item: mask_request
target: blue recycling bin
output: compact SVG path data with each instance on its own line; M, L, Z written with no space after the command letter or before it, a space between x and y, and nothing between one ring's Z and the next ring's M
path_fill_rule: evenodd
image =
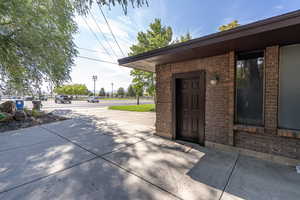
M17 110L23 110L24 108L24 100L16 100L15 103L16 101L16 106Z

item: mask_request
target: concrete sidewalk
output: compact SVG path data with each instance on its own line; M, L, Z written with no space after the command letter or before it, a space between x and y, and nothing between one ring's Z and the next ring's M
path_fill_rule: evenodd
M153 113L141 113L100 110L74 112L65 110L60 113L75 118L70 120L0 134L0 199L123 199L185 199L189 200L198 199L253 199L257 200L274 199L299 199L300 195L299 187L300 179L294 168L252 158L233 153L222 152L194 145L181 144L154 136L154 122L155 118Z

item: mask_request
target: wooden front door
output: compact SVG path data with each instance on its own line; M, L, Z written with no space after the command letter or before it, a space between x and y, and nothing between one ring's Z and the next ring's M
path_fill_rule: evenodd
M204 129L205 107L205 79L204 72L199 73L189 73L185 75L183 74L181 78L176 78L176 122L176 135L177 139L180 139L199 143L203 145L204 143Z

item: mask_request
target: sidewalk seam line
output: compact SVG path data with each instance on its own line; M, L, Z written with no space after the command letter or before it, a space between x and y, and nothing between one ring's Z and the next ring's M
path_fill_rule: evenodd
M98 157L93 157L89 159L78 163L65 168L60 170L44 176L40 177L37 178L27 182L21 184L13 187L11 188L5 189L7 190L0 191L0 194L2 194L13 190L26 185L36 182L54 175L65 171L70 169L74 167L76 167L82 164L84 164L91 161L100 158Z
M48 131L53 134L61 138L66 140L74 145L79 147L84 150L94 155L94 156L98 156L98 155L91 151L76 143L75 143L69 139L61 135L54 131L44 127L41 128L46 129L44 130Z
M53 134L57 135L57 136L62 138L79 147L89 152L95 156L89 159L78 163L65 168L47 175L39 177L30 181L15 186L2 191L0 191L0 194L2 194L13 190L26 185L36 182L54 175L65 171L78 166L86 163L100 158L101 159L106 160L101 156L99 155L89 151L90 150L87 150L83 147L73 142L68 139L61 136L57 134L53 131L43 127L41 127L41 128L46 130ZM133 175L135 174L129 173ZM142 142L142 139L141 141L138 142ZM133 145L137 143L132 144Z
M125 168L121 166L116 163L109 160L104 157L105 156L109 154L113 153L127 147L132 146L138 143L143 142L153 137L155 136L153 136L148 138L126 146L122 147L121 148L111 152L106 153L99 155L88 150L87 149L63 136L60 135L54 131L48 129L43 127L43 129L45 129L54 134L58 136L63 138L64 139L77 146L91 153L97 157L94 158L99 158L119 168L136 177L153 186L169 194L178 199L184 200L183 199L172 193L151 182L144 178L138 175L132 171Z
M183 199L174 194L163 188L149 181L141 176L137 174L132 170L127 169L116 163L107 159L104 157L100 156L100 158L119 168L136 177L140 179L157 188L169 194L178 199L183 200Z
M225 191L228 186L234 171L235 171L237 163L240 157L240 155L238 152L237 159L236 158L235 162L231 170L228 178L221 194L219 200L221 200L223 197L223 195Z

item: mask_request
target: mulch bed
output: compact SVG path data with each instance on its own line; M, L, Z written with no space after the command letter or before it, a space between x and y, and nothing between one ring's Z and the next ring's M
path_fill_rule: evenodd
M22 121L15 121L15 120L7 122L0 122L0 135L2 132L20 129L34 126L44 124L60 121L69 119L61 116L55 115L52 113L46 113L46 114L41 116L37 118L29 117L26 120Z

